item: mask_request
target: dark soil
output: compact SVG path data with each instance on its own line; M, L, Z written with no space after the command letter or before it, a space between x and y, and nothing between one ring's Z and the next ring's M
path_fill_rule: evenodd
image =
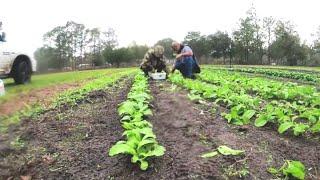
M7 152L0 155L0 179L28 177L32 177L32 179L107 179L108 176L117 170L118 159L108 157L108 151L111 146L120 139L123 131L120 125L119 118L117 112L117 106L125 100L131 85L131 81L125 81L116 86L108 89L108 91L95 91L89 94L85 101L74 107L64 108L52 110L45 113L36 119L29 119L24 121L19 129L17 129L10 135L15 137L19 135L21 140L25 143L25 147L21 149L2 144L2 148Z
M117 112L117 105L125 100L131 84L127 80L118 87L113 87L108 91L96 91L91 93L85 101L74 107L65 108L48 111L35 120L26 120L19 129L13 132L12 139L19 135L25 146L20 147L17 140L14 148L7 146L2 146L0 157L0 179L14 178L51 179L241 179L270 179L275 178L266 171L270 166L279 167L283 164L285 159L302 161L305 165L307 170L307 179L316 179L320 177L320 144L318 140L310 140L303 138L299 138L288 135L279 135L272 127L256 128L252 126L231 126L219 114L225 110L209 102L193 103L187 97L187 91L174 88L167 82L150 82L151 92L154 98L152 104L153 116L147 118L153 125L153 129L157 137L158 142L166 148L165 156L149 159L149 170L141 171L137 165L130 162L131 158L125 155L121 155L113 157L108 157L108 151L113 144L122 138L122 130ZM245 150L245 155L237 156L226 156L220 155L210 158L200 158L202 154L214 150L221 145L226 145L234 149Z
M198 108L205 115L200 115L196 118L190 115L185 120L196 122L199 118L201 122L200 127L192 126L194 134L189 140L189 144L195 144L198 138L204 144L212 149L220 145L226 145L235 149L245 150L245 157L217 157L207 160L210 168L209 173L214 174L218 171L219 178L240 178L247 169L250 173L244 176L245 179L271 179L274 177L266 171L270 167L281 167L285 160L300 160L306 167L307 179L320 179L320 143L319 139L307 139L303 137L295 137L290 134L282 135L278 134L274 127L270 126L259 128L250 125L246 126L236 126L230 125L221 117L221 113L227 110L205 101L204 104L191 105L183 100L186 94L184 91L179 91L179 95L175 95L181 103L186 105L187 107L181 105L181 107L186 109L192 114L194 108ZM178 119L185 114L176 107L169 104L174 101L175 97L171 97L170 93L160 93L157 95L162 94L162 98L170 97L171 101L162 104L166 109L170 109L168 114L175 114L175 119ZM203 178L207 178L205 175L207 166L203 166L203 159L193 161L190 155L188 161L194 166L199 166L202 171L197 176ZM174 126L176 121L169 117L160 117L168 120L169 122L165 128L168 132L169 126ZM193 149L194 146L189 146L188 151L194 154L192 157L196 156L197 150ZM170 136L179 139L174 130ZM177 142L176 144L177 149L183 149ZM198 152L204 148L199 146ZM156 131L161 128L155 126ZM215 113L212 114L212 109L215 109ZM160 98L155 102L161 102ZM160 123L163 126L167 123ZM188 157L185 153L183 157ZM189 173L192 173L189 168Z

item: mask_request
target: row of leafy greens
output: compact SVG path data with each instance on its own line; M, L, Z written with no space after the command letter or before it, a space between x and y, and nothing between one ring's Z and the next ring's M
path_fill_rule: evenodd
M145 120L147 116L152 115L152 111L149 107L149 103L152 98L149 91L148 86L148 80L143 74L139 74L135 77L133 85L129 93L128 92L127 100L119 105L118 112L121 117L121 123L124 130L123 136L125 137L125 140L118 141L115 145L113 145L109 151L109 156L114 156L120 154L127 154L132 156L131 161L133 163L138 163L141 170L146 170L149 165L147 160L151 157L164 155L165 149L163 146L159 145L156 139L156 136L153 132L151 123Z

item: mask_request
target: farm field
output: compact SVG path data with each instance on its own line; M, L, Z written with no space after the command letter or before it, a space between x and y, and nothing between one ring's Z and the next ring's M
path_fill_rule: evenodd
M82 74L78 85L71 85L50 96L51 100L44 104L33 106L37 101L30 101L28 111L1 117L0 152L0 179L22 179L26 178L39 179L278 179L320 179L320 93L318 89L320 76L315 71L310 72L264 68L240 68L228 69L206 66L195 80L184 79L179 73L171 74L167 81L156 81L145 78L136 68L91 71L86 75ZM28 93L51 87L59 82L60 86L77 82L64 75L43 75L45 79L54 79L43 84L40 77L35 76L32 82L42 84L36 87L19 87L9 86L8 96L15 96L19 88L26 88ZM10 103L9 98L4 97L0 103ZM270 76L282 77L279 79L270 79ZM284 81L289 78L293 81Z
M272 69L288 70L299 71L306 71L304 72L313 71L320 71L320 67L314 67L298 66L282 66L260 65L232 65L233 68L255 68ZM228 65L212 65L210 66L219 67L231 67Z

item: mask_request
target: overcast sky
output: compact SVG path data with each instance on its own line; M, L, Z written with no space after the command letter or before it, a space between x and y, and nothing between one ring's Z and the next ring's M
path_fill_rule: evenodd
M42 38L45 33L57 26L65 24L69 20L81 23L90 28L97 27L104 30L110 27L116 30L120 46L126 46L134 40L139 44L153 45L156 41L163 38L170 37L181 42L188 31L199 31L203 34L208 34L216 32L218 30L226 31L230 33L238 27L239 18L244 17L247 10L254 4L259 17L273 16L278 19L289 20L296 24L296 29L303 40L307 40L309 43L313 41L312 33L315 33L320 24L320 0L193 0L97 0L1 0L0 21L3 21L3 29L7 34L7 39L8 43L14 44L17 49L33 53L37 48L43 46Z

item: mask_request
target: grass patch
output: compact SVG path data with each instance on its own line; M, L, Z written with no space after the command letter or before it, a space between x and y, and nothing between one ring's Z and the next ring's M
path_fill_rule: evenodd
M37 75L33 75L32 78L31 83L24 85L16 85L14 82L12 78L4 80L5 88L6 93L5 96L0 97L0 103L4 103L12 98L22 94L26 94L32 90L39 89L54 85L70 83L79 82L90 79L97 78L101 76L115 73L126 70L124 69L103 69L101 70L96 70L80 71L68 72L54 73Z

